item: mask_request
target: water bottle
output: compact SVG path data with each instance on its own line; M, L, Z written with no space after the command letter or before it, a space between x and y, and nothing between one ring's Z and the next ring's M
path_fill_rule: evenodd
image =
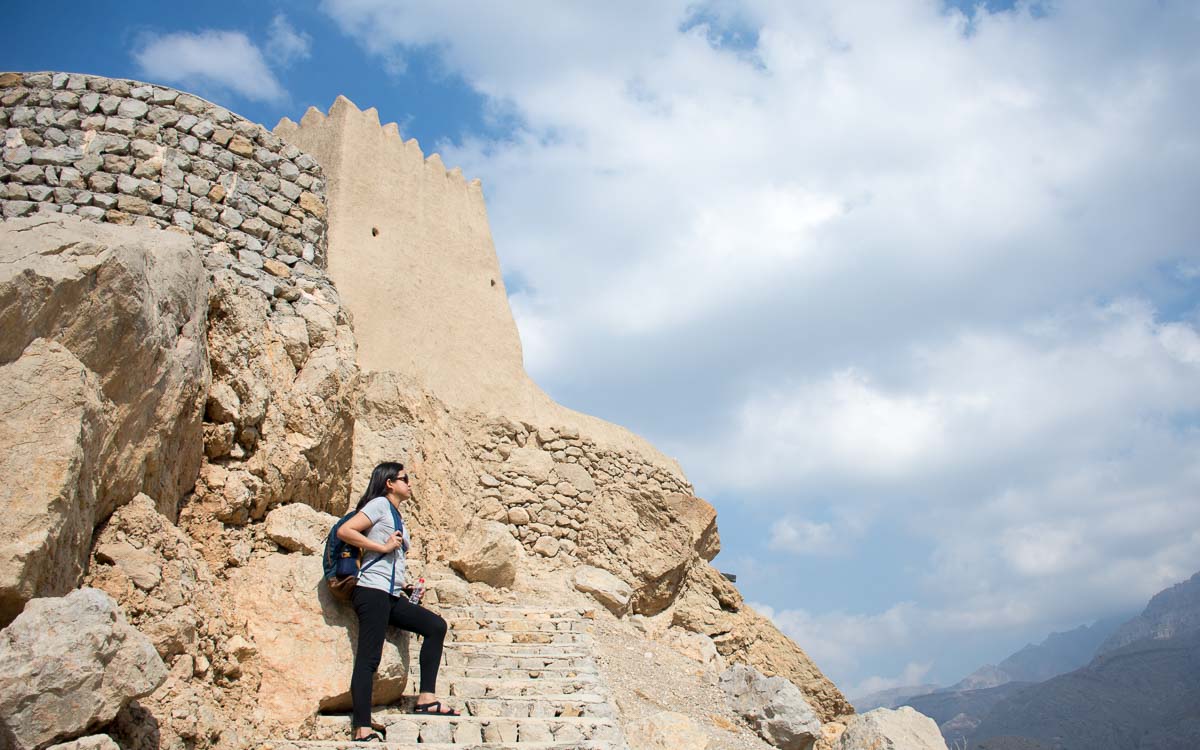
M415 605L419 604L426 590L425 579L421 577L413 588L412 594L410 598L411 603Z

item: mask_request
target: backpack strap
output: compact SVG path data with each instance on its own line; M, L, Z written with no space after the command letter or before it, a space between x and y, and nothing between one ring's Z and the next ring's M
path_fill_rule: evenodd
M402 538L401 543L401 548L406 552L407 546L403 540L403 535L404 531L403 522L401 517L394 505L389 500L388 504L392 514L393 524L396 531L400 533ZM389 584L389 595L395 596L395 570L396 566L393 560L390 583Z

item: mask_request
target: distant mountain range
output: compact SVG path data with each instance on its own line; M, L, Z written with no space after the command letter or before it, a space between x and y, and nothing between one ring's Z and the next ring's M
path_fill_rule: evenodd
M992 750L1007 747L996 742L984 744L987 738L1021 737L1037 741L1050 750L1197 750L1200 746L1200 630L1162 639L1144 638L1097 657L1086 667L1025 688L997 702L970 736L974 747Z
M908 704L937 721L949 746L974 750L1200 750L1200 576L1199 572L1190 579L1154 595L1142 613L1132 618L1110 618L1066 632L1053 634L1038 645L1028 645L996 665L984 666L951 687L915 694L905 687L853 700L860 711L878 700L891 700L891 707Z
M1129 614L1105 619L1064 632L1053 633L1038 644L1029 644L996 665L984 665L954 685L943 687L933 684L900 687L873 693L851 700L857 711L864 712L878 707L893 708L903 705L914 705L908 699L935 693L959 693L997 687L1012 682L1033 683L1074 670L1088 663L1100 645L1128 619Z
M1112 652L1129 644L1146 638L1163 639L1190 632L1200 630L1200 572L1190 579L1156 594L1150 601L1142 614L1125 623L1103 642L1097 651L1097 655Z

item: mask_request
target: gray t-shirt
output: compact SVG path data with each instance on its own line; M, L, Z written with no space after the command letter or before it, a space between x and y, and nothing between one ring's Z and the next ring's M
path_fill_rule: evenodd
M405 583L405 550L410 543L407 527L400 521L405 545L386 555L376 563L379 554L372 551L363 551L362 565L371 565L364 572L360 572L357 586L363 586L397 595ZM372 525L364 535L372 541L382 544L397 530L394 525L392 508L390 503L386 497L377 497L368 502L360 511L372 521Z

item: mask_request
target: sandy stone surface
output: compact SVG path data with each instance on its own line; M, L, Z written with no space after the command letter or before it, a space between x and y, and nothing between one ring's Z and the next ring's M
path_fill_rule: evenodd
M622 723L627 726L665 710L687 715L709 738L708 750L772 750L771 746L760 739L730 708L717 682L718 672L707 669L664 644L650 639L628 623L605 618L597 620L595 632L597 660L601 673L611 690L621 714Z

